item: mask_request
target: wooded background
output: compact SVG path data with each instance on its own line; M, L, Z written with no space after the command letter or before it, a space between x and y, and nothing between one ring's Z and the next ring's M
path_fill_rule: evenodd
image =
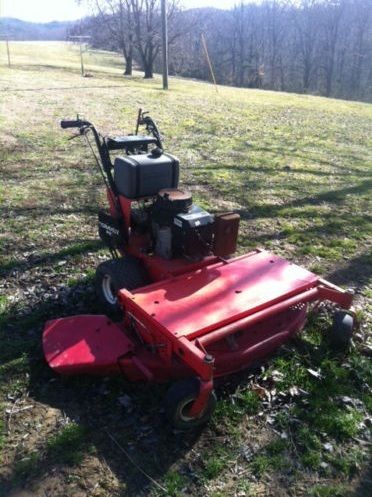
M316 94L348 99L372 101L372 0L270 0L258 3L243 2L228 10L209 8L182 10L176 1L168 1L169 53L171 74L208 80L210 76L201 44L201 33L205 36L218 83L237 86ZM124 73L130 76L134 64L144 71L144 76L151 79L154 71L160 71L161 58L160 13L160 0L85 0L91 7L93 15L70 29L70 34L90 34L93 47L120 51L123 55Z

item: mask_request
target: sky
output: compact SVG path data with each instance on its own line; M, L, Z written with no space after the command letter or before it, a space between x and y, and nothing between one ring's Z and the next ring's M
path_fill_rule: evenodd
M27 21L36 22L48 22L56 20L60 21L71 20L75 20L90 14L89 8L85 4L79 6L75 0L0 0L0 17L13 17ZM212 6L220 8L228 8L238 2L238 0L180 0L185 7L199 7Z

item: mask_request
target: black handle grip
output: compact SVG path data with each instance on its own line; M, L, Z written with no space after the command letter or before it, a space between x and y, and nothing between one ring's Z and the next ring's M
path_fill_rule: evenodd
M79 120L62 120L60 124L62 129L73 128L78 128L82 126L83 124L83 122Z

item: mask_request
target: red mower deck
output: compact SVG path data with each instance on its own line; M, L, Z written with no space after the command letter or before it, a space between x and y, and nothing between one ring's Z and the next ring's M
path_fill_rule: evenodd
M259 251L227 262L223 262L141 289L133 291L132 302L128 302L128 293L123 290L120 294L124 306L153 317L156 322L177 337L185 336L189 339L194 339L223 326L266 308L293 295L298 294L315 286L319 278L312 273L279 257L264 251Z
M81 374L85 373L100 374L120 373L120 368L118 364L118 358L122 355L126 354L133 349L133 343L127 338L122 329L105 316L93 315L79 315L66 318L61 318L47 322L43 336L43 347L45 357L50 367L61 374Z
M49 321L46 325L43 338L43 346L46 359L51 368L63 374L91 373L96 374L124 373L131 380L165 380L194 373L202 377L204 381L246 367L255 360L268 354L301 329L306 319L306 303L321 298L329 298L345 306L350 304L351 298L348 294L325 282L312 273L267 251L256 251L250 254L229 261L225 261L170 279L162 281L132 292L121 290L119 294L125 312L125 320L117 325L105 316L76 316ZM204 358L213 353L213 366Z

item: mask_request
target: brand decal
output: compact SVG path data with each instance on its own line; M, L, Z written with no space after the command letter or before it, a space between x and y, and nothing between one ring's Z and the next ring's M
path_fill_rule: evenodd
M112 236L114 235L119 236L120 232L119 233L119 229L113 227L101 221L99 221L99 226L105 230L108 234Z

